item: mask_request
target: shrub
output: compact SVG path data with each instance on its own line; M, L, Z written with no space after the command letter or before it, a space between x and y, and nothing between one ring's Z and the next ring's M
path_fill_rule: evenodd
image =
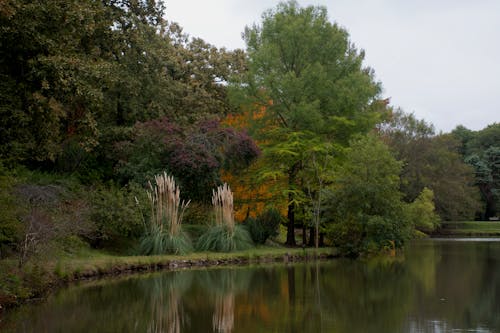
M143 227L143 217L141 212L137 205L136 198L141 196L141 190L137 185L133 184L121 188L111 183L109 186L100 186L93 191L90 195L91 209L90 217L95 226L95 230L93 234L89 236L94 246L103 247L124 247L132 239L140 237Z
M15 177L9 174L0 164L0 242L0 258L8 252L12 251L16 243L20 240L22 231L22 224L20 218L23 208L16 199L12 192L13 186L15 185L16 181Z
M431 232L437 228L440 223L440 219L435 210L434 199L434 195L433 191L425 187L416 199L411 203L406 205L406 211L409 219L416 229L425 233Z
M282 217L278 210L274 209L268 209L263 213L255 218L248 218L244 223L250 233L252 239L255 243L260 244L264 244L269 237L274 237L278 235L278 227L282 221Z

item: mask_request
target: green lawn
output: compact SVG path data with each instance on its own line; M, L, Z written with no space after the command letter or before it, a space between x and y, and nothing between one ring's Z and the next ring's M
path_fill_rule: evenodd
M437 232L438 234L445 235L473 236L500 236L500 221L461 221L459 222L442 222L440 227Z

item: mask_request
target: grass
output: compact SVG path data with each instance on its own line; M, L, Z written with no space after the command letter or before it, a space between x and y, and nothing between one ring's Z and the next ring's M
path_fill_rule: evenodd
M184 213L190 202L185 202L180 200L180 190L173 177L165 173L155 176L155 186L148 182L150 190L147 193L151 206L151 218L146 227L146 231L140 242L139 250L141 254L158 254L171 253L186 254L193 250L190 238L181 230L181 224Z
M214 211L215 225L209 227L207 231L199 237L196 248L201 251L205 251L228 252L244 250L248 249L254 246L251 236L247 229L241 225L236 225L234 218L233 201L233 195L231 189L225 182L223 185L218 187L217 190L213 190L212 201Z
M436 234L440 235L459 236L500 236L500 222L496 221L460 221L456 222L442 222L441 227L437 230Z

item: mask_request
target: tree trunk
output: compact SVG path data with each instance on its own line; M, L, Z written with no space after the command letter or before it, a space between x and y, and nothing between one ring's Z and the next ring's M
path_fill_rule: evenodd
M295 235L295 204L293 201L294 197L293 193L289 193L288 198L289 202L288 207L287 219L288 217L287 230L287 239L285 244L289 246L296 246Z
M302 245L303 247L307 246L307 228L305 223L303 223L302 226Z
M288 187L290 191L288 195L288 211L287 216L288 220L287 227L287 239L285 245L290 246L296 246L295 235L295 210L294 193L290 190L292 190L295 184L296 175L297 175L299 167L299 163L295 163L291 168L288 173Z
M314 247L315 245L315 231L314 233L315 228L313 227L309 227L309 244L307 244L311 247Z

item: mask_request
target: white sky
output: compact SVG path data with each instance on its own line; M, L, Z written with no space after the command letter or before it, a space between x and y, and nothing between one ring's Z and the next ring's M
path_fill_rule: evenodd
M392 105L401 107L407 112L414 112L416 116L434 124L438 131L448 132L460 124L472 130L479 130L490 124L500 121L500 0L319 0L298 0L301 5L321 5L327 7L330 19L347 29L354 44L366 51L365 65L372 67L375 71L377 80L382 82L384 89L383 97L391 97ZM179 23L190 36L199 37L216 46L231 49L246 47L240 36L245 26L260 22L261 14L267 9L275 7L279 0L165 0L167 20Z

